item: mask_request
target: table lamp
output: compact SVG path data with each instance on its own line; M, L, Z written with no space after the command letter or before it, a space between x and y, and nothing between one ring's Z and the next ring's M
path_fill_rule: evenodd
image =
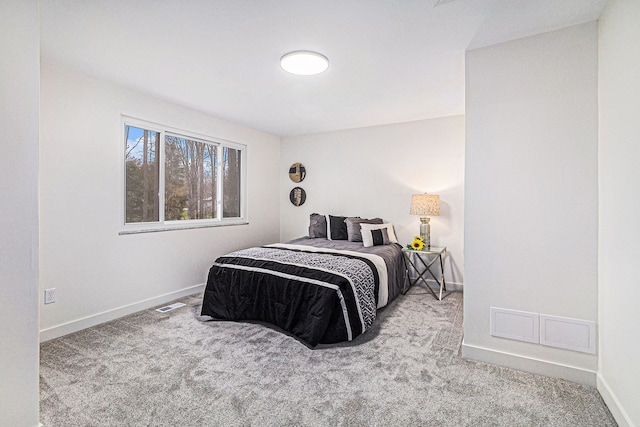
M425 247L430 247L430 226L429 222L430 220L429 216L440 216L440 202L439 195L425 194L416 194L412 195L410 211L410 214L415 215L420 215L420 235L423 239Z

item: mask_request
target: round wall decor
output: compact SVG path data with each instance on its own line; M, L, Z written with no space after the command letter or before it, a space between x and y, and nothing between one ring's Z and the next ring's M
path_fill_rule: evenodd
M304 166L300 163L295 163L290 166L289 172L289 176L292 181L297 183L302 182L305 178L306 174L306 170Z
M294 206L300 206L305 203L306 199L306 194L305 190L300 187L296 187L291 190L289 197L291 202Z

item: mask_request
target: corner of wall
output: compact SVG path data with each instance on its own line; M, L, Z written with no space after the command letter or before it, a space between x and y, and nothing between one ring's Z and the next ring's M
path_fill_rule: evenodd
M635 427L630 417L623 407L621 403L604 378L598 372L597 379L597 389L608 408L614 417L619 427Z

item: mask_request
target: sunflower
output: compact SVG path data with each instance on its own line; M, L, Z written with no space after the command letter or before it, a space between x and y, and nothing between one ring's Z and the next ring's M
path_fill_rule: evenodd
M416 235L415 237L414 235L414 240L418 240L419 241L424 242L424 238L422 236L418 235Z
M424 242L420 239L414 239L411 243L410 245L411 249L416 250L422 250L424 247Z

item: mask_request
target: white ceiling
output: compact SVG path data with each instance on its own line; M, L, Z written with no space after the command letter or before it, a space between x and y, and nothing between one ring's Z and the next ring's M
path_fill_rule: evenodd
M41 0L41 48L43 58L74 67L87 74L103 78L166 100L278 135L292 135L423 119L464 113L464 51L598 19L607 0L211 0ZM279 68L279 57L292 50L315 50L330 58L330 69L316 76L293 76Z

